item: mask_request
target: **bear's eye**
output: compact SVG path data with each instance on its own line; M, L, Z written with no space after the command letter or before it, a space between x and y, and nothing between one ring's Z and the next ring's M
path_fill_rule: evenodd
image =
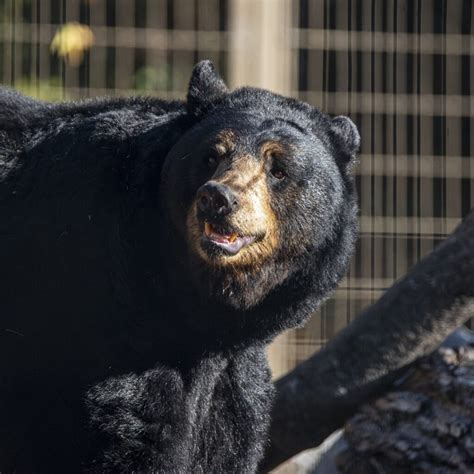
M286 173L282 170L278 168L272 168L270 171L271 173L276 179L281 180L285 178L286 177Z
M212 168L216 167L217 163L217 157L213 155L209 155L207 158L207 163L210 168Z

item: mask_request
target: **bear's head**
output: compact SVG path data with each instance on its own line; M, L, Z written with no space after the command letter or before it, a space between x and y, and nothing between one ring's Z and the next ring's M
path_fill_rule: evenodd
M191 78L187 100L188 112L194 123L169 152L163 170L163 198L173 231L185 243L192 283L208 296L237 309L248 309L257 305L271 293L288 285L290 281L308 286L307 291L317 291L321 299L331 290L346 271L357 231L357 208L351 169L359 143L359 135L354 124L346 117L331 118L308 104L255 88L243 88L230 92L207 60L196 65Z

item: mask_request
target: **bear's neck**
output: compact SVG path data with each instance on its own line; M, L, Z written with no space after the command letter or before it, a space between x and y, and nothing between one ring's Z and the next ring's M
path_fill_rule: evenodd
M271 262L268 266L251 275L245 281L226 280L226 276L199 263L188 252L186 244L174 235L172 240L161 246L165 251L162 256L166 263L165 268L169 269L163 277L167 295L175 295L173 311L169 314L168 331L176 335L176 342L185 340L189 351L216 351L237 349L254 345L265 345L284 330L299 325L312 314L333 289L345 271L348 258L340 255L340 249L344 247L344 256L354 246L343 229L340 234L322 248L316 251L302 262L295 258L289 263ZM243 295L246 300L227 301L225 291ZM219 298L219 289L224 293L224 298Z

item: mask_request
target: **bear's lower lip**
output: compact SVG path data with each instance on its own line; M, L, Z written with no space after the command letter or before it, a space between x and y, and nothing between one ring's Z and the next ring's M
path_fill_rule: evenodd
M250 236L241 236L234 232L225 233L221 233L213 226L207 222L205 222L202 238L205 245L211 245L215 248L216 247L231 255L237 254L241 249L254 241L254 237Z

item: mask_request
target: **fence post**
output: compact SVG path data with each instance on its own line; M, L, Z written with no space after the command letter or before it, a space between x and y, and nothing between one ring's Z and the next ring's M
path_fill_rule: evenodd
M233 88L245 85L264 88L285 95L290 94L294 89L294 79L296 68L293 63L297 58L292 54L291 31L295 3L290 0L230 0L229 11L230 35L231 39L229 61L229 85ZM269 348L268 355L272 373L275 378L287 372L294 364L294 357L291 341L291 333L285 333L277 338Z

